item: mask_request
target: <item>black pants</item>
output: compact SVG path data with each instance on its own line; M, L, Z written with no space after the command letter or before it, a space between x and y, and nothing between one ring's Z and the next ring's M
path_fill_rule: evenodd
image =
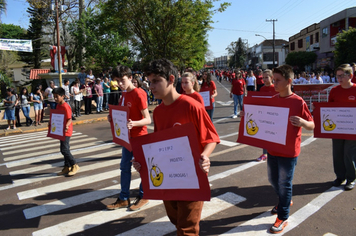
M255 91L255 86L247 86L247 91Z
M76 162L70 151L70 144L69 146L70 137L66 136L65 139L65 141L61 141L60 139L60 151L64 157L64 165L68 167L70 167L76 164Z
M19 107L15 107L15 114L17 125L20 126L21 125L20 120L20 108Z
M85 106L85 114L90 114L91 112L91 104L92 98L87 97L83 97L84 102Z

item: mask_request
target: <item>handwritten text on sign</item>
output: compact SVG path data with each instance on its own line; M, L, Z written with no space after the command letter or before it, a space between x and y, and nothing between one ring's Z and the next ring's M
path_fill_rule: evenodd
M244 105L245 116L244 120L245 122L244 136L249 136L254 138L285 145L286 143L287 127L288 123L289 109L287 108L266 106L254 105Z
M356 108L348 107L323 107L325 108L320 108L321 129L321 133L325 133L346 134L356 134Z
M203 92L199 92L202 97L204 102L204 106L207 107L211 106L210 105L210 91L205 91Z
M129 143L129 137L127 125L127 119L126 121L127 114L125 111L117 110L112 110L112 115L113 123L115 131L115 137Z
M199 189L199 184L195 168L194 161L191 150L188 137L187 136L172 139L154 143L148 144L142 146L147 165L149 182L150 189Z
M64 118L65 117L64 114L51 114L51 128L50 133L55 135L64 136L63 132Z

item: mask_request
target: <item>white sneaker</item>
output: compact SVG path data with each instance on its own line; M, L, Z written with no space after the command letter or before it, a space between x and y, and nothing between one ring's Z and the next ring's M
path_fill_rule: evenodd
M232 118L235 119L237 118L237 115L233 115Z

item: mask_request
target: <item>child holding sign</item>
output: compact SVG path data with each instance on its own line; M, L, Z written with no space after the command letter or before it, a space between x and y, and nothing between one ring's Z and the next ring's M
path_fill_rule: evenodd
M263 71L262 79L264 84L260 89L259 91L262 92L269 92L272 94L276 94L276 92L273 83L273 77L272 70L268 69L267 69ZM263 153L258 159L257 157L257 161L263 161L267 160L267 150L265 149L263 149Z
M333 153L333 159L334 171L337 177L332 184L335 186L339 186L346 180L345 190L351 190L354 188L356 181L356 168L355 170L356 162L356 140L332 139ZM355 95L356 97L356 84L351 82L353 75L352 67L348 64L343 64L336 69L336 77L339 83L339 85L333 88L330 92L329 98L329 102L356 102Z
M287 99L294 105L290 108L288 125L287 129L295 135L294 138L294 155L289 156L273 151L268 150L268 155L267 164L269 181L277 194L279 198L279 203L273 208L271 213L278 215L276 220L270 229L271 233L281 233L288 224L287 220L289 216L289 209L291 204L292 192L292 181L297 160L300 150L302 126L303 127L308 130L313 130L315 125L311 114L307 105L302 98L298 96L291 91L291 87L294 77L294 73L292 67L288 65L283 65L273 69L273 75L275 91L279 93L270 99ZM292 100L297 101L297 105L293 102L291 102Z
M117 81L118 85L122 91L127 91L120 97L119 105L128 107L130 111L127 126L130 131L130 138L141 136L147 134L147 125L151 123L151 118L149 114L147 102L147 97L143 90L141 93L140 89L135 87L132 82L132 74L131 69L125 66L117 66L112 72L112 78ZM121 174L120 178L121 190L119 197L115 203L106 206L108 210L112 210L120 208L125 208L130 207L130 210L135 211L140 209L144 206L148 204L148 200L142 199L143 195L142 185L140 184L139 194L132 205L130 205L130 193L131 171L133 153L124 147L122 147L122 156L120 166ZM111 120L110 114L108 117L109 123Z
M65 111L65 118L64 118L66 122L65 125L65 139L64 141L60 140L60 150L64 157L64 167L61 172L58 173L58 175L65 175L72 176L76 174L79 170L80 169L70 151L70 149L69 142L73 132L72 115L72 111L69 105L65 101L64 99L65 95L65 91L62 87L58 87L53 89L52 92L54 99L54 100L57 104L56 109Z
M205 173L209 173L210 163L209 157L215 148L216 144L220 142L218 135L203 105L194 99L188 96L181 95L176 91L176 87L178 76L178 72L173 63L166 59L151 61L145 71L151 84L150 87L155 97L162 100L162 104L154 110L153 118L155 127L154 128L155 132L167 129L175 126L189 123L193 123L195 128L195 132L200 145L199 146L201 157L199 161L200 169ZM199 225L203 203L202 201L166 201L165 199L164 203L167 214L170 220L177 228L177 235L199 235ZM140 163L134 161L134 166L139 172L141 168Z

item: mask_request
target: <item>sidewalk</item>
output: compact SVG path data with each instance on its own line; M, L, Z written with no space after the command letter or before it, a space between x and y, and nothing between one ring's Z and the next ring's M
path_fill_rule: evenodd
M7 124L7 120L0 120L0 137L17 134L25 133L29 133L43 131L47 131L48 127L49 115L45 115L44 119L44 123L43 124L42 122L40 126L26 126L25 123L25 118L22 118L21 121L22 126L20 127L17 126L17 129L12 129L12 124L10 130L5 130L8 126ZM82 116L78 117L76 117L76 120L73 120L73 125L78 125L92 123L102 121L107 121L107 116L109 113L109 111L105 111L101 113L97 114L95 110L96 109L92 109L93 114L87 115L86 116L82 110ZM156 106L156 105L149 105L148 108L151 114ZM33 117L30 118L34 119Z

